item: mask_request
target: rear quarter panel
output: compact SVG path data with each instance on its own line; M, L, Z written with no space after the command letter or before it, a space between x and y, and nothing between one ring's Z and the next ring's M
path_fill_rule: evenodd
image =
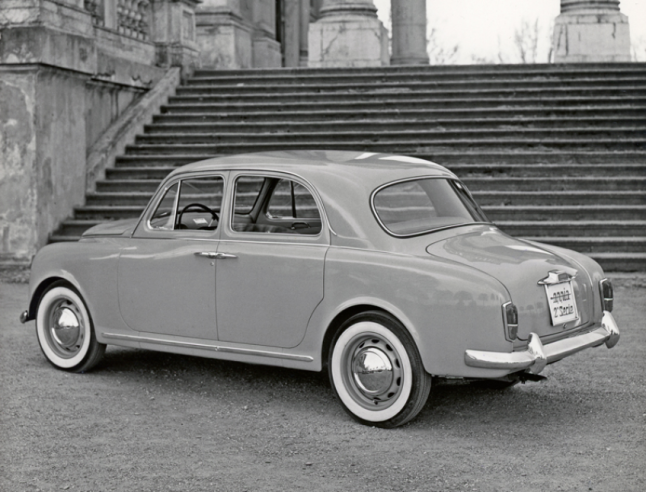
M326 257L324 299L312 316L308 333L301 347L310 351L321 345L325 330L339 313L353 306L370 305L385 310L398 318L411 334L417 345L427 372L435 376L494 377L505 375L468 367L464 364L464 353L466 349L501 351L511 351L511 343L505 340L502 319L501 306L507 299L507 292L499 282L487 275L465 266L436 259L339 247L331 247Z

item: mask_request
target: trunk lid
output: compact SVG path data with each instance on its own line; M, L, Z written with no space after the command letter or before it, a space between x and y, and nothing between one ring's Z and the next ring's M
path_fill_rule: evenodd
M513 303L518 307L519 319L518 336L520 340L527 340L531 332L537 333L541 338L546 337L548 341L560 338L581 327L589 324L593 318L594 292L588 275L579 265L538 246L510 237L494 227L483 228L440 240L427 247L427 253L470 266L486 273L500 281L507 289ZM550 296L559 295L570 287L565 282L569 277L573 277L571 283L579 319L562 324L558 318L553 325L547 289L540 281L556 284L559 288L551 286Z

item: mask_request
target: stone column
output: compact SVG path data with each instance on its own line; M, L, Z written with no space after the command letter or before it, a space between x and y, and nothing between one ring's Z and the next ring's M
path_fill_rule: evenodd
M561 0L561 14L557 17L555 22L553 43L554 63L617 62L630 62L630 35L628 17L621 13L619 7L619 0Z
M309 67L363 67L388 65L388 40L387 31L377 17L376 8L371 0L325 0L320 10L320 18L316 23L310 24L309 33Z
M156 65L164 67L181 66L185 72L190 72L199 66L199 52L195 32L195 13L199 0L151 0L151 8L153 21L151 40L155 43L156 59Z
M427 25L426 10L426 0L393 0L391 4L392 20L392 51L391 64L396 65L429 64L429 57L427 51L426 29Z

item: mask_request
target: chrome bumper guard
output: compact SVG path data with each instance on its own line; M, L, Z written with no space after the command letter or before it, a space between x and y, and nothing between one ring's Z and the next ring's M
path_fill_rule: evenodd
M26 323L29 319L29 314L27 310L24 310L20 315L20 321L22 324Z
M530 334L527 350L509 353L469 350L465 351L465 363L471 367L509 370L513 372L527 369L530 373L536 374L540 373L546 365L587 348L597 346L605 343L608 348L615 347L620 337L619 330L612 314L608 311L604 311L600 327L591 332L543 345L538 335L534 333Z

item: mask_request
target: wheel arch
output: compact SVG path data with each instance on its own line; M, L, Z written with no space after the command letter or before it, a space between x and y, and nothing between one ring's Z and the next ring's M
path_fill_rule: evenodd
M64 283L80 293L79 287L72 281L70 279L63 276L53 275L40 281L34 290L31 296L28 313L28 320L35 320L38 306L42 297L52 285L58 282Z
M358 314L370 311L377 311L391 317L400 323L411 337L416 345L418 345L415 330L413 330L409 320L402 313L390 306L384 306L380 303L363 300L363 302L359 302L348 306L344 306L333 318L327 326L321 346L321 362L323 371L327 370L329 354L331 349L332 342L336 334L345 321Z

